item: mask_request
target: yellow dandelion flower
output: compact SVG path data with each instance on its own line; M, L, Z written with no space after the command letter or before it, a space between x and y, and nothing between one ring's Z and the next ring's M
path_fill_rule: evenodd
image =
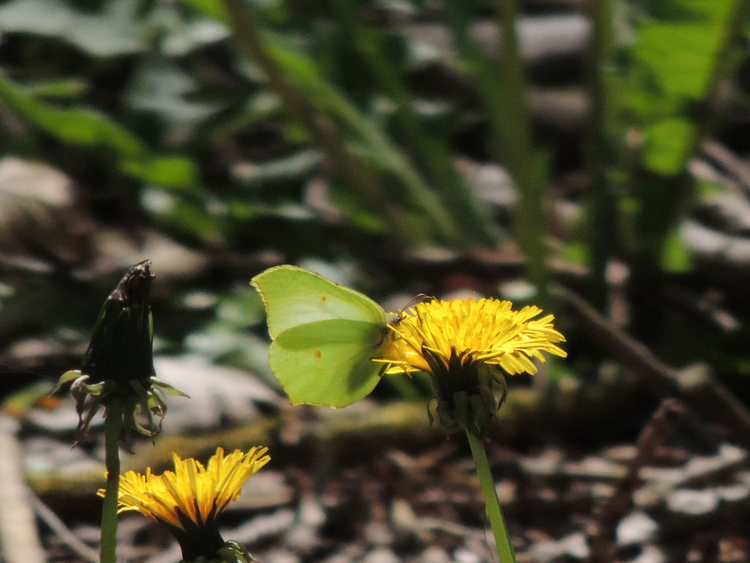
M541 352L546 351L565 358L566 353L554 344L566 340L552 325L553 314L537 320L531 320L543 312L537 306L527 306L519 311L511 311L511 302L488 298L479 300L470 298L446 301L434 300L417 304L414 308L403 313L398 322L390 326L397 336L380 361L390 364L387 373L422 371L430 372L430 364L424 357L422 352L424 347L447 362L453 354L462 357L469 355L476 361L498 365L511 375L526 372L533 374L538 370L530 358L545 359Z
M166 471L161 475L154 475L149 467L144 475L131 470L121 477L119 488L119 512L135 510L166 527L173 533L182 547L184 560L191 561L200 556L212 557L226 544L219 535L216 518L229 503L239 497L243 483L270 460L265 447L256 447L245 453L238 449L225 456L222 448L218 448L206 466L191 458L183 460L173 453L174 471ZM104 497L104 491L100 490L99 495Z
M424 372L431 376L438 401L437 411L442 425L448 431L467 428L477 435L485 435L490 420L504 400L505 386L504 374L536 373L537 368L532 359L545 361L544 352L564 357L566 353L555 344L566 340L554 327L552 314L535 320L543 311L535 306L527 306L518 311L513 311L511 302L488 298L470 299L433 300L420 303L402 314L396 322L390 325L394 335L383 356L375 360L387 364L385 374Z

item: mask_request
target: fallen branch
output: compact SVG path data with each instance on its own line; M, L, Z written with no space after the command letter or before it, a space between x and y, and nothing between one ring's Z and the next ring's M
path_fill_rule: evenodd
M618 483L612 497L594 511L594 517L588 533L591 563L611 563L614 559L616 529L619 522L633 508L633 494L637 485L640 470L652 460L657 449L661 444L666 434L677 421L684 411L681 405L676 399L665 399L642 431L636 443L637 453L628 465L626 474Z
M721 423L731 431L736 442L750 449L750 411L719 381L714 377L709 366L703 363L694 364L679 370L665 364L653 355L649 349L608 320L576 293L557 285L553 292L586 333L617 359L630 367L639 375L653 397L659 399L678 397L707 420Z

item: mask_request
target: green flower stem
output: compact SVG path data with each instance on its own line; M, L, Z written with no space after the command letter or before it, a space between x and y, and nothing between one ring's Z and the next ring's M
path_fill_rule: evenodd
M589 217L589 247L591 251L591 265L593 273L594 304L600 311L604 309L606 302L606 292L605 271L607 262L611 256L616 255L620 244L616 204L606 172L615 162L612 146L612 124L617 93L612 77L612 61L615 56L613 17L614 6L612 0L589 0L587 7L592 26L587 52L586 79L590 103L590 107L584 143L584 158L591 178L588 197Z
M119 400L115 399L108 404L105 422L105 459L107 475L102 513L101 530L100 563L116 563L117 512L119 487L120 467L118 441L122 430L124 406Z
M466 434L469 442L484 498L485 498L486 510L494 535L498 551L500 563L516 563L516 560L509 533L503 516L485 449L480 439L467 430Z
M467 69L475 80L490 124L492 145L495 160L504 164L518 189L519 197L516 220L517 240L527 260L528 277L538 290L537 303L547 309L547 280L545 234L548 230L544 207L547 166L542 157L534 152L532 128L528 107L525 76L516 33L516 18L519 0L496 0L495 4L500 34L499 55L496 61L488 57L469 33L475 17L472 2L448 1L443 3L453 40Z
M528 106L526 82L516 29L519 0L497 0L495 4L498 28L500 32L500 52L495 68L501 82L500 97L497 101L500 121L495 126L503 159L517 187L519 195L516 224L518 242L527 260L528 275L538 292L537 303L544 308L549 307L548 298L545 235L548 231L545 216L545 184L547 172L543 159L534 155L531 122Z

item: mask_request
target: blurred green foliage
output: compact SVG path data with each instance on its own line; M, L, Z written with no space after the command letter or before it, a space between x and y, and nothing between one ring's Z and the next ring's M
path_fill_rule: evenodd
M126 1L11 0L0 6L0 24L9 54L0 83L2 101L33 128L62 142L90 147L85 158L115 158L119 172L136 180L135 190L161 190L186 201L151 209L144 197L144 213L193 239L233 245L232 228L200 228L198 223L215 224L219 208L222 222L242 223L242 231L261 218L276 217L282 222L320 220L301 198L299 181L316 173L292 166L312 141L335 170L331 180L336 205L348 224L367 233L385 233L400 245L442 244L461 249L498 243L503 229L483 207L453 164L451 140L465 123L468 109L446 100L429 108L409 89L409 73L433 61L420 52L421 45L392 26L367 23L385 3L341 0L307 4L272 2ZM609 18L594 23L613 28L598 36L614 42L594 64L608 100L606 112L595 125L608 134L609 158L595 164L606 168L607 190L620 214L632 215L640 233L633 248L619 248L645 260L658 258L691 190L676 185L710 124L709 101L719 80L734 69L747 3L734 0L676 0L634 3L603 1ZM490 127L486 141L491 156L508 167L521 193L519 228L532 229L522 244L533 264L546 252L529 241L542 239L544 187L550 180L541 145L534 147L512 23L517 7L514 2L470 2L446 3L446 17L458 51L459 68L476 81ZM262 172L232 176L231 161L211 167L206 161L226 143L238 144L238 136L264 123L277 123L276 148L258 157L277 161ZM502 34L500 62L488 56L470 33L471 24L494 8ZM10 134L3 144L3 150L45 157L40 148ZM254 39L267 58L243 49L243 37ZM276 183L276 190L248 189L248 183L258 186ZM422 3L403 3L402 10L419 10ZM231 42L232 31L238 37L239 53ZM119 84L106 85L116 74ZM593 244L603 235L594 231Z
M291 261L308 256L389 263L410 250L438 245L467 255L516 239L526 258L527 274L543 295L549 255L554 252L590 265L594 283L603 284L604 268L611 256L625 257L639 276L690 270L692 263L677 228L696 197L696 186L686 167L721 117L716 93L747 55L745 33L750 2L743 0L602 0L589 3L588 83L589 121L586 137L579 140L590 184L580 198L585 208L578 230L554 247L548 247L550 186L555 177L554 146L534 128L528 107L528 86L515 29L519 6L511 0L454 2L347 0L314 1L239 0L8 0L0 4L0 152L48 162L70 175L91 203L95 218L157 228L196 250L242 255L272 248ZM456 159L468 154L504 165L520 194L512 221L462 173ZM440 50L409 33L408 23L433 18L451 38L451 47ZM494 53L478 40L472 28L477 21L493 23L502 32ZM431 86L417 83L427 70L446 81ZM468 135L478 150L461 146ZM221 297L224 308L235 298Z

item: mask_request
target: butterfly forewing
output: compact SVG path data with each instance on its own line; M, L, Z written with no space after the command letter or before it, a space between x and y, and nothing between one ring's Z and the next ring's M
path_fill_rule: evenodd
M317 274L294 266L284 265L267 270L252 279L252 284L261 292L267 311L270 336L275 338L288 329L298 326L319 321L338 319L358 321L380 325L386 325L385 313L376 303L360 293L336 284Z

